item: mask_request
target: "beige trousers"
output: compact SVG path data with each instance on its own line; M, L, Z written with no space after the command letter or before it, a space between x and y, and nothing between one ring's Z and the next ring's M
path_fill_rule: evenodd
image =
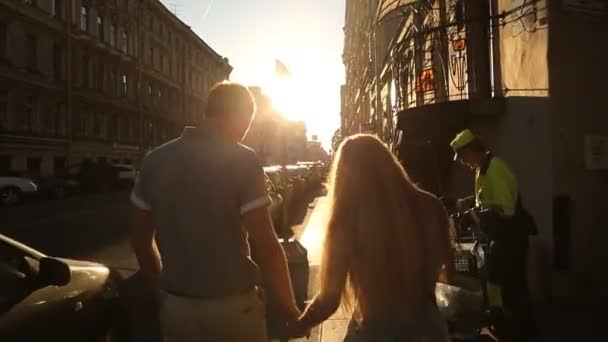
M160 315L161 325L164 342L267 342L265 315L265 305L257 292L254 290L246 294L216 299L198 299L179 297L163 292Z

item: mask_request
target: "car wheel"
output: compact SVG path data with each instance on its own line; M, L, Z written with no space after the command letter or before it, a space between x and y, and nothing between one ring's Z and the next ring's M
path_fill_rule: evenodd
M22 198L22 194L20 190L18 188L12 187L6 187L8 188L1 189L0 192L0 203L3 205L9 206L16 205L20 203Z
M53 188L52 193L53 198L58 200L62 200L66 198L67 198L67 190L65 187L61 186L58 186Z

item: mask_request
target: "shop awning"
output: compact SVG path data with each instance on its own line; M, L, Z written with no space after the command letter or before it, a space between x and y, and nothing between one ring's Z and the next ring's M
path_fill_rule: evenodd
M404 7L412 5L420 0L380 0L378 7L378 11L377 13L376 22L381 22L385 18L392 13L396 11L404 8Z

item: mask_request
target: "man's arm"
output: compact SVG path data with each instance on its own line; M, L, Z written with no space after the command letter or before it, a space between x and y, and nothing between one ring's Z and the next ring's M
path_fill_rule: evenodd
M160 255L155 240L155 233L152 219L150 211L134 206L132 208L130 234L131 244L138 261L142 274L148 283L156 299L160 292L159 280L162 266Z
M282 248L279 243L266 205L244 213L242 217L244 225L249 234L250 241L253 245L256 254L254 257L261 269L263 280L268 293L278 305L286 320L294 320L299 317L300 312L296 305L289 275L286 258Z

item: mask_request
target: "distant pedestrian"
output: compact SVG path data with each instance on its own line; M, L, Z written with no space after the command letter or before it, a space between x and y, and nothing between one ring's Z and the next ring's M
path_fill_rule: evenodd
M141 268L154 292L160 298L161 326L165 341L236 341L266 341L265 306L257 290L258 268L250 256L247 233L256 253L255 259L259 264L266 292L277 305L286 321L295 321L300 315L293 296L286 260L274 231L268 210L271 200L266 191L263 169L254 152L239 143L245 136L251 123L255 108L253 97L247 88L235 83L224 82L214 86L209 95L204 119L199 127L187 127L180 137L150 152L144 159L132 196L134 215L132 227L132 244Z
M370 135L358 135L345 140L339 149L333 168L330 189L331 206L324 246L324 253L320 268L321 277L320 290L299 321L290 328L296 335L328 319L337 309L341 303L353 313L345 341L448 341L447 328L435 302L435 285L442 275L449 279L453 270L453 259L447 213L439 200L432 195L419 189L409 178L402 166L379 139Z

